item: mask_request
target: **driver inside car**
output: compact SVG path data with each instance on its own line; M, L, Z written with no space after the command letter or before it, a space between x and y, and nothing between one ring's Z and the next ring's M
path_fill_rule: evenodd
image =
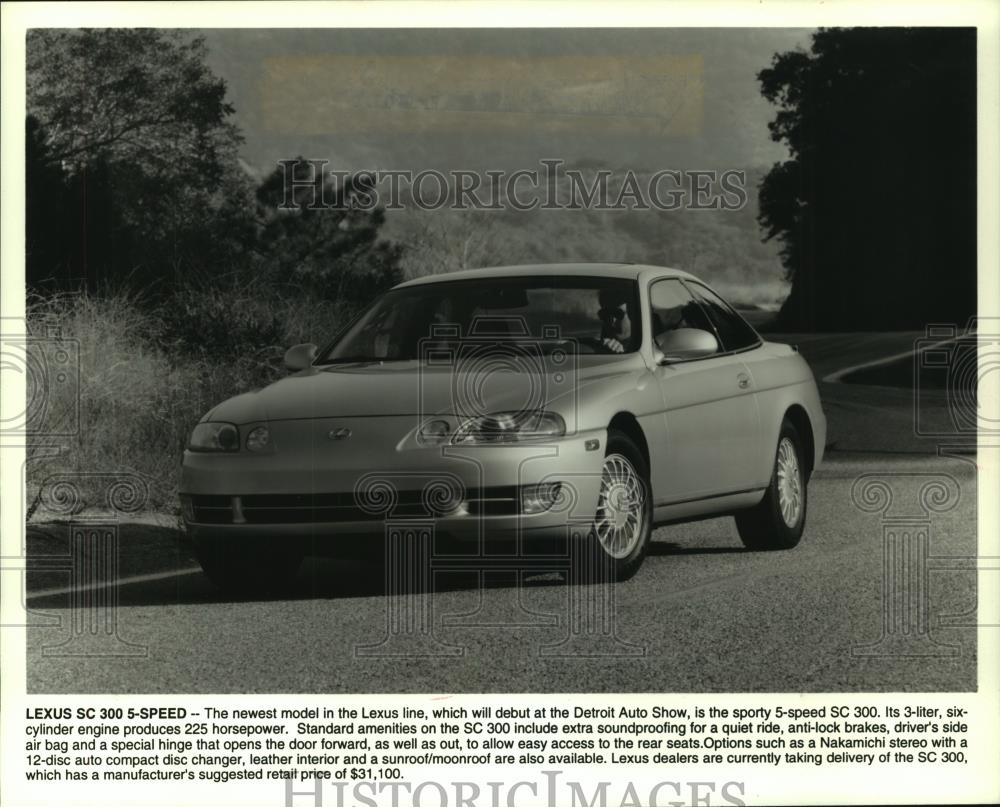
M600 307L598 313L601 323L600 341L611 353L624 353L631 336L631 323L627 308L627 301L608 288L599 292L599 303Z

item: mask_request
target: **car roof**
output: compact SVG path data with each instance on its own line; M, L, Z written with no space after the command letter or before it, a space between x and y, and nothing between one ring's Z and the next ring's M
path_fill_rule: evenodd
M646 271L653 270L667 277L675 276L695 279L689 273L676 269L639 264L625 263L551 263L489 267L462 270L419 277L400 284L396 288L430 283L477 279L537 275L562 276L610 277L616 278L637 279Z

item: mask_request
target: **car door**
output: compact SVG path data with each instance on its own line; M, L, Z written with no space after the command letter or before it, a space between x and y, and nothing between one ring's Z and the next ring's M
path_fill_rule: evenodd
M719 496L746 490L752 486L754 460L759 449L760 433L759 415L750 375L739 354L726 349L705 305L685 283L675 277L653 281L649 291L651 333L655 344L658 337L670 330L680 328L697 328L713 334L720 342L718 352L707 357L661 363L654 370L662 394L666 446L651 449L655 506Z

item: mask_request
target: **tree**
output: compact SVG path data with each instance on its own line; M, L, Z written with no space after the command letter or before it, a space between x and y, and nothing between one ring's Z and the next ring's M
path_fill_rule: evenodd
M156 29L93 29L71 30L34 29L28 35L27 62L27 111L45 130L48 162L59 164L71 172L100 159L113 163L130 163L149 175L182 171L190 181L211 187L218 184L221 160L241 139L236 127L227 120L234 110L225 100L226 83L213 75L205 63L206 51L204 40L173 31Z
M225 101L226 85L207 68L204 41L178 32L151 29L65 30L36 29L29 32L27 44L28 179L28 281L32 284L48 281L96 284L128 277L145 285L208 261L224 261L252 229L252 184L238 164L237 150L243 139L230 119L234 109Z
M764 96L780 110L769 125L772 139L787 144L791 159L775 165L760 184L760 222L765 229L765 239L778 238L791 292L781 311L781 326L790 329L848 330L921 328L929 322L964 322L976 309L976 30L955 28L860 28L821 30L812 36L811 50L780 53L758 76Z
M257 187L256 200L259 251L266 261L262 269L276 285L292 284L308 288L311 292L355 309L402 280L400 247L379 237L385 218L384 210L368 205L370 188L352 176L338 184L301 157L279 166ZM294 175L296 188L285 188L290 177Z

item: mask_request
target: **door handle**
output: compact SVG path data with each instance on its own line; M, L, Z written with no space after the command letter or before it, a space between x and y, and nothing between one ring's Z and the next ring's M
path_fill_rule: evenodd
M749 388L750 384L750 379L748 375L744 373L739 373L737 377L738 387L741 389L745 389Z

